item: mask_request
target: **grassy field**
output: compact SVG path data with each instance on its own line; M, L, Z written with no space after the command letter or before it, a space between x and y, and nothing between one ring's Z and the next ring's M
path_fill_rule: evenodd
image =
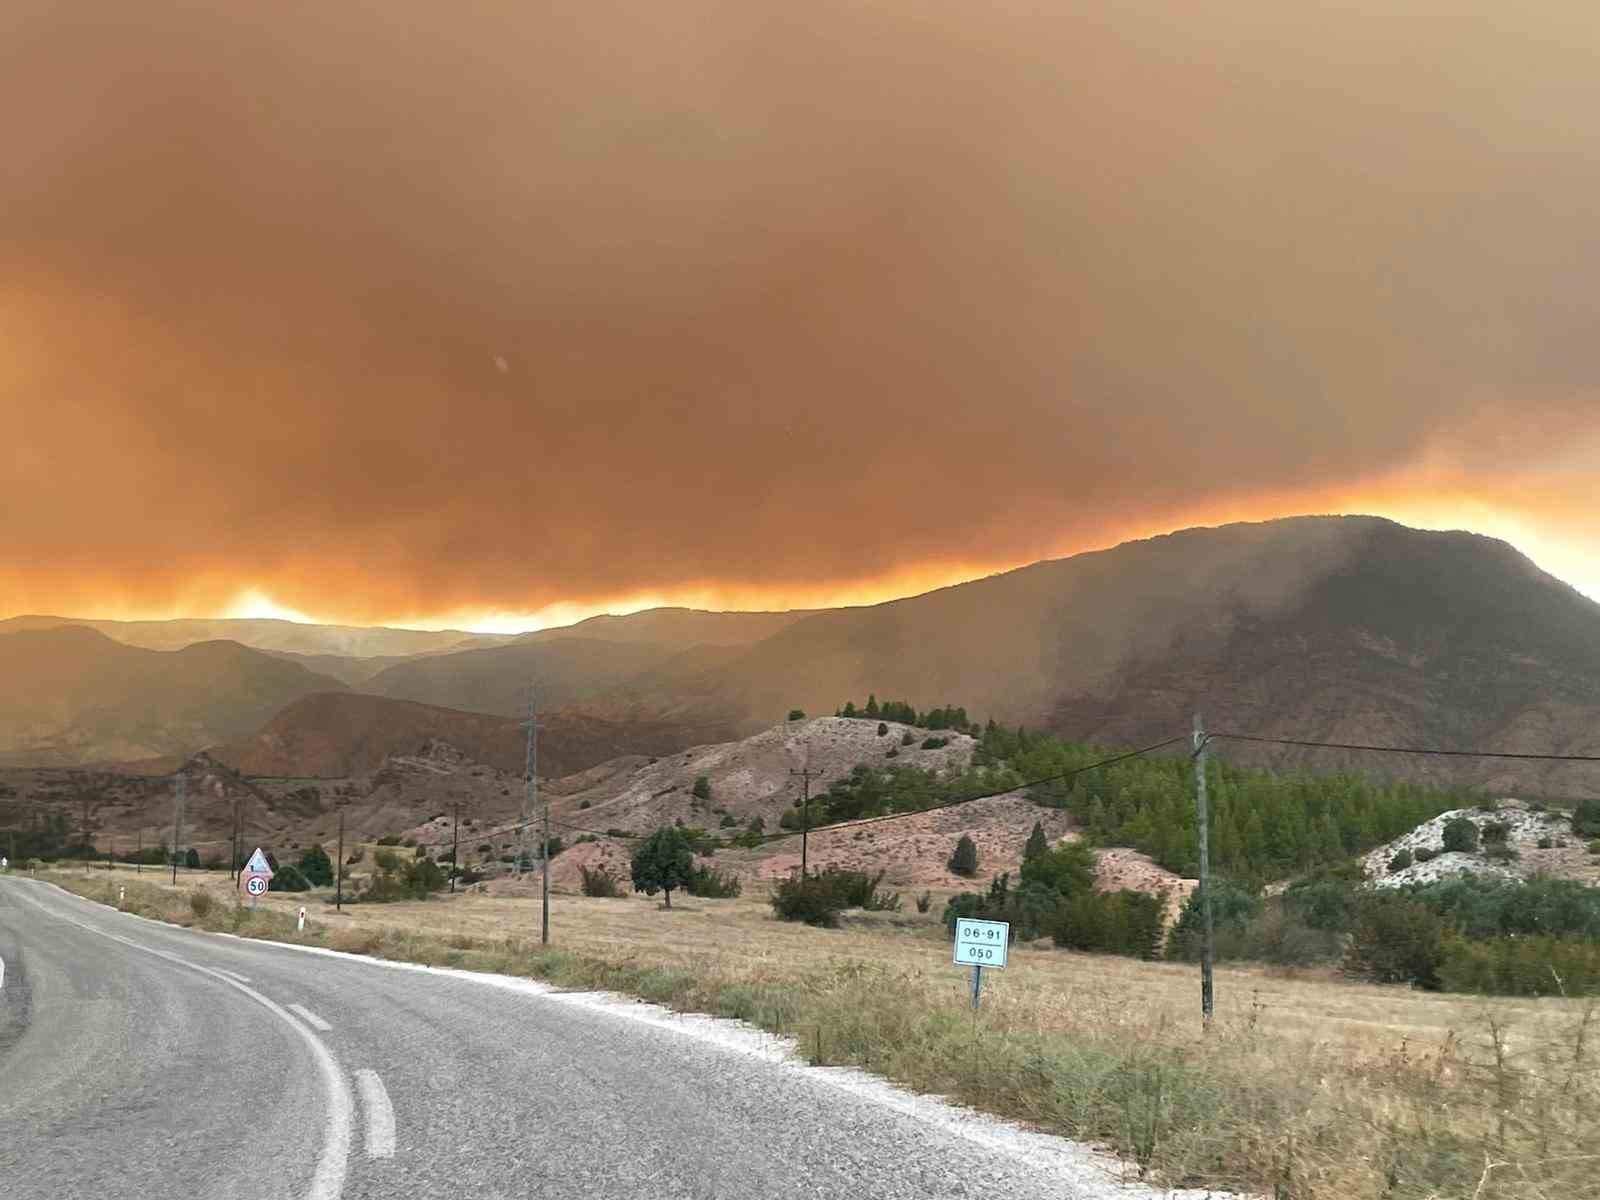
M1488 1000L1351 984L1334 978L1230 968L1217 971L1217 1018L1209 1035L1200 1029L1198 973L1194 968L1017 946L1008 971L987 973L983 1011L971 1012L966 972L952 966L938 913L865 914L836 932L778 923L761 896L714 902L682 896L669 913L650 900L552 896L552 947L539 947L537 900L474 895L333 911L320 897L271 896L254 912L238 909L226 874L182 873L177 889L150 873L79 869L39 874L74 891L112 904L125 886L127 909L181 923L413 961L534 976L566 987L615 989L678 1008L736 1017L793 1037L810 1061L864 1067L905 1085L1119 1151L1135 1173L1170 1184L1211 1184L1279 1198L1507 1198L1549 1200L1600 1195L1600 1014L1591 1002ZM308 907L309 929L296 935L292 915L301 902Z

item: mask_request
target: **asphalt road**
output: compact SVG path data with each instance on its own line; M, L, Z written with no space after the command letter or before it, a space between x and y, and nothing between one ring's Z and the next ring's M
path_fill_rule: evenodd
M174 928L130 917L27 879L0 878L0 1195L10 1200L132 1197L333 1200L337 1197L808 1198L1081 1198L1135 1195L1072 1145L913 1098L855 1075L787 1062L774 1041L721 1022L676 1017L609 997L556 995L527 982L397 967Z

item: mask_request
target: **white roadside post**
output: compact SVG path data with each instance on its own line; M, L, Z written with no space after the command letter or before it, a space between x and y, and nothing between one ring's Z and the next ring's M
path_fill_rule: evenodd
M972 969L972 1005L975 1010L980 1004L983 968L1005 969L1009 942L1009 923L1005 922L968 919L957 919L953 962L957 965L970 965Z
M120 908L125 903L125 887L119 887L118 903Z
M297 927L297 931L304 931L306 919L306 910L304 906L301 906L298 911Z

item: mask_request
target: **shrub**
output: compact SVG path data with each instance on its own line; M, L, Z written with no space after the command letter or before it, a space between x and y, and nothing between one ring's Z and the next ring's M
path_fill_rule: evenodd
M1092 850L1081 842L1071 842L1055 847L1035 856L1023 863L1020 874L1024 884L1035 883L1052 892L1067 895L1092 888L1096 866L1095 856Z
M349 898L351 902L384 903L415 899L426 899L429 894L444 887L447 881L445 871L431 860L426 858L403 861L393 854L380 855L380 870L368 881L368 885L359 895ZM381 861L385 856L393 863L392 867L384 868Z
M804 720L806 715L803 709L795 708L789 711L786 719L789 721L795 721Z
M333 883L333 866L329 857L320 845L314 844L302 853L297 866L300 871L312 886L327 886Z
M365 850L357 846L346 859L346 865L353 865L361 863L365 857Z
M959 839L953 852L946 865L952 873L969 878L976 875L978 868L978 858L976 845L969 835L963 834Z
M708 776L700 775L694 780L691 791L693 797L700 800L709 800L711 796L711 786Z
M620 898L623 894L620 882L603 866L592 868L580 865L581 889L584 896L595 898Z
M666 907L670 909L671 892L686 885L694 870L693 853L690 840L681 829L664 826L657 829L634 853L631 864L633 890L653 896L657 891L664 892Z
M579 810L586 810L592 807L592 801L587 799L580 801L578 806Z
M1439 969L1440 982L1447 990L1498 995L1542 996L1579 996L1600 993L1600 945L1591 939L1542 936L1475 941L1457 936L1447 939Z
M269 881L269 890L276 892L303 892L310 889L311 884L295 865L286 863L279 866Z
M1478 849L1480 837L1477 825L1466 817L1456 817L1448 821L1443 828L1443 849L1447 852L1472 852Z
M831 867L821 872L806 876L793 874L775 886L771 901L775 914L780 920L797 921L820 927L837 927L840 913L849 908L861 908L871 911L896 911L901 903L897 894L880 892L879 887L886 872L880 871L876 875Z
M1413 864L1413 854L1408 849L1401 849L1391 857L1388 863L1388 871L1393 872L1404 870Z
M877 736L882 737L886 736L889 731L888 725L886 723L880 722L877 728Z
M1546 850L1554 848L1554 843L1552 838L1548 836L1543 836L1538 839L1536 845L1537 849Z
M212 912L215 906L215 901L212 895L207 892L197 890L189 892L188 901L192 914L198 919L204 919Z
M1081 951L1111 953L1149 959L1156 956L1163 928L1163 905L1160 897L1137 891L1124 890L1113 893L1098 893L1090 890L1062 899L1049 922L1049 934L1056 945Z
M898 747L892 746L886 751L885 758L894 758L898 757L900 752Z
M987 894L973 892L958 894L947 903L943 916L948 935L953 938L956 921L961 918L1003 921L1009 923L1011 940L1031 941L1046 932L1050 920L1061 900L1059 894L1049 887L1037 882L1025 882L1016 889L1011 889L1009 872L992 878Z
M730 873L717 870L708 866L701 865L694 869L685 885L685 889L689 894L702 898L734 898L741 894L742 886L737 877Z
M1574 809L1571 820L1574 833L1579 836L1593 838L1600 834L1600 799L1586 799L1579 802Z
M930 911L932 899L931 892L925 891L917 896L915 900L916 908L918 913L925 914Z
M1499 807L1498 802L1491 798L1486 797L1477 802L1476 807L1479 811L1490 813L1494 813L1498 811Z
M488 855L492 853L493 849L492 845L489 843L478 844L477 851L480 855Z
M910 746L914 744L916 737L908 730L902 734L901 743L902 746Z
M1402 896L1387 895L1363 897L1344 960L1344 971L1354 976L1378 983L1403 983L1435 991L1441 986L1438 971L1444 957L1444 924L1438 915L1421 902Z
M1497 861L1511 861L1520 857L1519 853L1515 848L1504 842L1488 845L1483 852L1486 858Z
M949 744L949 739L942 737L935 737L931 736L924 739L921 745L921 749L928 750L942 748Z
M1429 847L1421 847L1415 852L1414 859L1416 863L1426 863L1432 861L1438 857L1439 851Z
M387 835L377 839L377 846L390 847L401 845L401 840L398 835Z
M1225 879L1211 879L1211 900L1213 927L1220 947L1224 935L1242 933L1250 922L1262 911L1261 902L1244 887ZM1198 889L1188 897L1167 939L1166 955L1170 960L1197 961L1203 953L1204 917L1201 893Z
M1510 825L1504 821L1492 821L1484 824L1481 829L1481 837L1484 845L1503 845L1508 842L1510 834Z
M185 858L185 867L192 870L201 868L201 860L197 849L191 847L186 851Z
M732 828L737 828L739 823L736 818L730 815L723 815L719 822L719 828L725 829Z
M413 857L417 859L421 859L427 855L427 847L423 845L415 845Z
M1596 839L1588 844L1587 850L1590 855L1600 855L1600 839Z

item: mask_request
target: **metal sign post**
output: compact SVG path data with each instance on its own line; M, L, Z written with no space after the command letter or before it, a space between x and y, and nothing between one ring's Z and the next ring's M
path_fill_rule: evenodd
M982 971L986 967L1003 970L1006 966L1009 942L1009 923L968 919L957 919L953 960L956 965L970 965L972 969L972 1005L976 1010L981 1004Z

